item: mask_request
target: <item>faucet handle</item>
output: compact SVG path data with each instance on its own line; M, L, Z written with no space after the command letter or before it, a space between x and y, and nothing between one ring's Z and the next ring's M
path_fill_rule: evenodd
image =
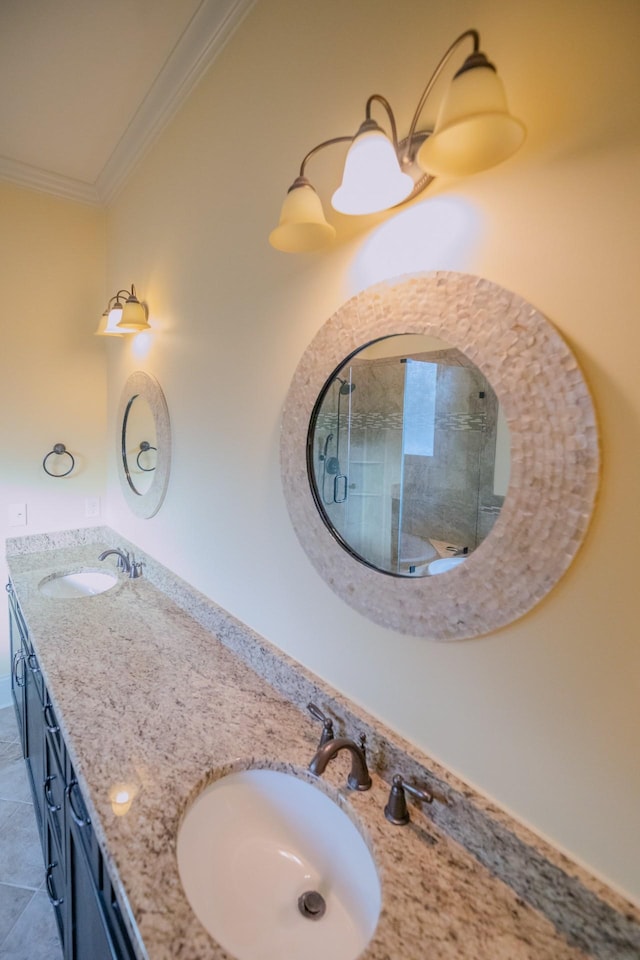
M322 711L313 703L309 703L306 707L313 718L323 723L323 728L319 744L319 748L327 742L334 739L334 733L333 720L322 713Z
M129 579L136 579L142 577L142 569L144 565L144 561L137 561L132 557L130 561L130 568Z
M403 825L411 821L406 801L405 791L417 799L429 804L433 802L434 796L405 782L400 774L396 774L393 778L389 798L384 810L385 817L394 825Z

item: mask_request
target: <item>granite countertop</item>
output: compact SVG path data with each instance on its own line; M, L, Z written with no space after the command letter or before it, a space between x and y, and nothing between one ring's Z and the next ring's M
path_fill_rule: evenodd
M150 575L137 580L121 579L117 587L96 597L66 600L43 597L38 590L40 580L54 571L113 568L113 558L99 565L96 557L114 540L9 555L10 574L73 763L125 914L133 918L132 935L138 956L152 960L218 960L229 956L203 929L183 894L177 870L176 837L183 812L204 784L234 764L305 770L318 745L320 725L246 662L204 626L196 595L193 616L151 581L163 582L150 560ZM420 810L411 806L412 823L405 827L392 827L382 815L390 787L374 771L371 791L352 793L345 788L350 759L344 752L331 762L322 778L323 789L340 792L373 852L382 882L383 905L378 927L361 960L580 960L590 955L559 933L554 924ZM127 814L115 816L111 801L114 788L124 783L138 790ZM356 737L358 730L347 725L337 732ZM610 956L637 957L637 952L622 952ZM455 816L455 794L447 815ZM371 769L380 767L372 755Z

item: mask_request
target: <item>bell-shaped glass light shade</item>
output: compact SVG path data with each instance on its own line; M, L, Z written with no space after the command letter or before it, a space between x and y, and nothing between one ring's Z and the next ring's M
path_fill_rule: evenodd
M116 329L121 321L122 315L123 305L118 299L114 306L110 309L108 317L108 329Z
M144 305L137 300L136 296L132 293L126 301L122 309L122 315L117 327L120 331L129 332L136 332L149 329L146 312Z
M494 69L488 63L464 70L454 77L441 104L434 132L421 146L417 155L417 161L421 168L435 176L466 176L498 164L516 152L525 139L526 131L523 124L509 114L503 84Z
M341 186L333 193L332 206L339 212L351 215L365 215L388 209L400 203L408 197L414 188L413 178L401 171L397 155L393 145L382 129L372 121L365 121L353 141L347 154Z
M108 336L123 337L123 331L117 329L117 324L121 317L121 310L113 311L106 310L102 315L95 333L96 336Z
M335 228L326 221L320 200L313 186L303 177L298 177L290 189L283 203L278 226L269 234L269 242L275 249L288 253L308 252L318 249L332 241L335 236Z

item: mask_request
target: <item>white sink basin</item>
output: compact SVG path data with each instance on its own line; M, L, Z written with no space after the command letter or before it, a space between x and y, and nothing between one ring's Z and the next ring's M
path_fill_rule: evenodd
M91 596L103 593L116 585L118 581L117 576L109 572L101 571L83 571L64 574L54 574L43 579L38 585L39 590L44 596L59 598L75 598Z
M186 896L204 927L225 950L241 960L355 960L368 943L375 929L381 906L381 891L375 864L362 835L343 810L316 787L292 775L265 769L253 769L230 774L210 784L188 809L178 832L177 855L180 877ZM302 898L309 892L318 892L327 908L322 916L312 919L308 914L322 911L322 902L315 897Z

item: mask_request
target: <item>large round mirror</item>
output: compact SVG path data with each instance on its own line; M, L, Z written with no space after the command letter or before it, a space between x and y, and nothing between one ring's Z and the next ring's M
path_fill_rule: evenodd
M400 631L439 640L461 639L486 634L524 615L551 590L572 562L587 530L599 481L599 453L595 416L589 392L572 351L542 314L516 294L486 280L465 274L438 272L397 278L369 288L348 301L324 324L303 355L291 383L282 419L281 458L283 489L296 534L311 561L328 585L344 600L373 621Z
M333 535L354 557L380 571L397 576L423 576L445 573L464 562L491 531L501 508L508 485L510 457L508 428L496 396L486 377L460 350L445 341L423 335L399 335L381 339L359 350L327 380L310 419L307 452L312 492L321 515Z
M128 378L122 393L118 415L118 470L123 494L131 510L140 517L149 518L155 515L163 502L167 487L171 457L171 436L168 410L163 393L156 379L141 371L137 371Z

